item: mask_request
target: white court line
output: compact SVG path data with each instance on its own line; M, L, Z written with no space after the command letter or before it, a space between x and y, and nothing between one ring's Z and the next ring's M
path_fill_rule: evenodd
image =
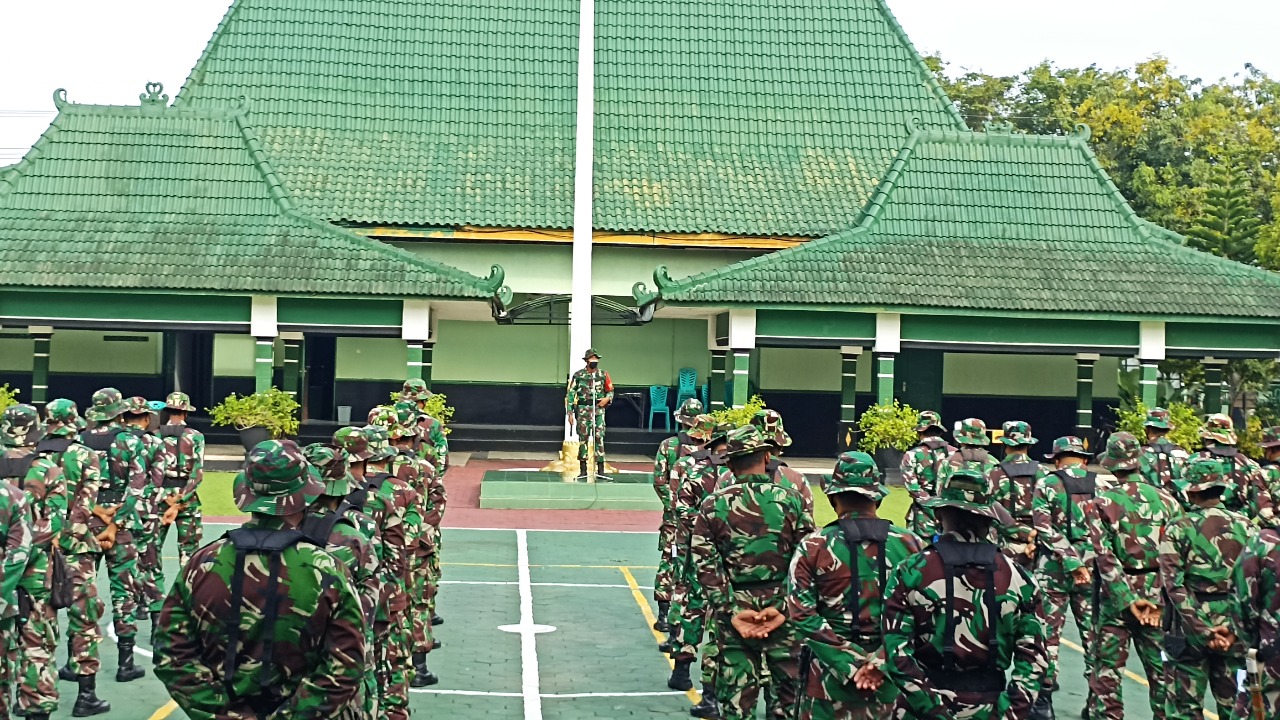
M518 625L499 626L499 631L519 633L521 640L522 684L522 695L524 702L524 720L542 720L542 713L538 659L536 648L536 634L555 631L554 627L534 624L532 590L528 551L527 530L516 530L517 546L517 558L520 602L520 621Z
M591 533L614 534L630 534L657 535L656 531L599 530L581 529L530 529L517 530L523 532L566 533ZM458 527L445 525L441 528L445 530L462 531L510 532L513 528L467 527ZM659 512L655 510L646 512Z
M630 585L622 584L563 583L557 583L544 582L530 584L535 587L593 588L622 589L630 589ZM519 585L519 581L471 581L441 580L440 585ZM638 586L642 589L653 590L653 586Z
M106 635L114 642L118 642L118 638L114 631L114 627L112 622L107 622L106 627ZM134 651L141 655L152 659L154 656L152 651L140 646L135 645Z
M565 699L607 697L649 697L672 696L684 696L685 692L675 691L643 691L639 692L612 692L590 693L551 693L541 694L540 697L546 699ZM436 694L474 696L503 697L514 698L523 697L523 693L438 689L430 689L414 688L409 692L424 694Z

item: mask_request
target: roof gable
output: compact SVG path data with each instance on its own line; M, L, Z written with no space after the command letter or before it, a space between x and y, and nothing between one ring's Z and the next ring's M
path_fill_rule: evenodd
M577 0L440 2L435 0L235 0L179 96L178 105L216 107L248 95L265 148L293 197L311 214L338 222L568 229L572 224L578 6ZM849 226L910 131L906 123L914 117L926 127L962 127L960 119L881 0L608 0L597 0L595 227L600 230L761 235L820 236Z
M898 156L855 228L799 246L677 281L670 280L662 267L655 274L657 294L637 286L637 299L684 303L790 304L1024 312L1097 313L1155 316L1191 315L1280 318L1280 275L1185 247L1178 235L1138 219L1087 147L1087 129L1070 137L918 130Z
M240 106L192 110L168 107L160 86L153 86L137 107L68 104L61 90L54 97L60 113L25 158L0 178L0 257L5 284L47 287L158 289L420 297L493 297L503 283L501 267L487 280L334 227L296 212Z

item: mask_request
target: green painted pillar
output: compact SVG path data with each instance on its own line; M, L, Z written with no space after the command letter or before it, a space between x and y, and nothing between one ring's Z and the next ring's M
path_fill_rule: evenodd
M406 340L407 354L407 368L406 379L421 379L423 371L424 344L420 341Z
M723 409L725 405L726 369L728 350L714 349L711 352L711 375L709 381L709 410L716 410Z
M1077 375L1076 380L1076 399L1077 403L1076 412L1075 434L1080 437L1088 437L1093 427L1094 378L1096 363L1100 358L1097 354L1081 354L1076 356Z
M434 342L427 342L422 344L420 376L430 390L432 383L433 357L434 346Z
M298 337L286 337L283 341L284 347L283 370L283 390L295 399L299 399L300 389L300 363L302 355L302 341L300 333Z
M883 405L893 403L895 396L895 353L875 353L875 381L874 385L876 393L877 403Z
M750 377L750 349L734 349L733 354L732 372L733 378L733 397L726 400L731 402L731 407L738 408L744 407L750 397L749 381Z
M837 447L840 452L854 449L858 418L856 410L857 368L862 347L846 347L841 349L841 400L840 425L838 430Z
M1149 408L1154 407L1158 404L1158 364L1153 361L1141 361L1140 388L1141 402Z
M255 342L255 392L264 392L271 388L274 368L274 338L264 337L256 337Z
M48 390L52 328L39 330L31 330L34 342L31 389L29 402L40 409L48 400Z
M1203 410L1206 415L1223 412L1223 380L1226 361L1210 358L1206 358L1203 362L1205 381Z

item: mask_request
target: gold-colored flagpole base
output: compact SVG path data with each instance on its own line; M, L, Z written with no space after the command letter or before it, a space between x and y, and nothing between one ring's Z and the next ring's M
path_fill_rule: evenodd
M572 479L577 477L579 470L578 456L579 442L575 440L565 440L558 458L542 468L542 472L555 472L568 479Z

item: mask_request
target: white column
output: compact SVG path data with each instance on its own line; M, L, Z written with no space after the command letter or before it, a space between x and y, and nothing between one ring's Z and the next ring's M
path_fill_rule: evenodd
M591 347L593 194L594 132L594 0L580 0L575 171L569 349L570 355L568 367L572 370L577 368L585 351ZM570 429L566 426L565 441L571 438Z

